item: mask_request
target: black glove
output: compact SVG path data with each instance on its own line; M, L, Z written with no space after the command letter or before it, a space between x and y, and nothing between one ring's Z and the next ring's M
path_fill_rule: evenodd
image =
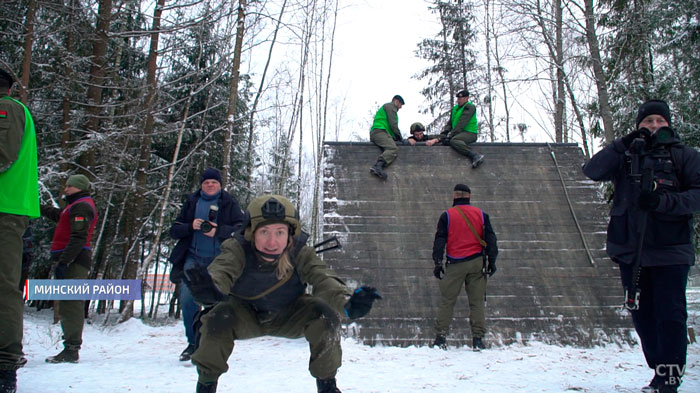
M621 138L621 141L627 150L630 146L633 140L637 138L642 138L642 134L639 130L635 130L626 135Z
M173 265L170 273L169 278L172 283L177 284L181 282L184 275L183 268L183 266L179 265Z
M489 261L486 270L486 275L487 273L489 277L493 276L493 274L498 270L494 261Z
M345 305L345 313L350 319L354 319L365 316L370 310L375 299L382 299L375 288L367 286L363 286L355 290L353 294Z
M394 140L397 142L403 142L403 139L401 135L399 134L395 134L394 136Z
M195 264L193 267L186 270L183 277L184 282L187 286L196 302L203 305L210 305L225 299L226 295L219 291L213 282L206 266Z
M656 209L660 203L660 196L658 192L654 191L641 191L638 202L640 208L643 210L651 211Z
M54 273L54 277L57 279L65 279L66 272L68 267L68 264L64 263L58 263L56 266Z
M433 273L436 278L441 280L444 276L445 272L443 265L441 261L433 261L435 262L435 266L433 272Z
M448 146L450 145L451 138L447 137L444 137L441 142L442 142L443 145Z

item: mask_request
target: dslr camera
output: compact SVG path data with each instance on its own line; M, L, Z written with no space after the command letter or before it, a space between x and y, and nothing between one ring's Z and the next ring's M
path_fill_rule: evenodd
M211 231L213 227L212 222L216 221L218 215L218 211L219 209L217 205L211 205L209 209L208 216L208 220L201 223L200 228L201 231L205 233Z

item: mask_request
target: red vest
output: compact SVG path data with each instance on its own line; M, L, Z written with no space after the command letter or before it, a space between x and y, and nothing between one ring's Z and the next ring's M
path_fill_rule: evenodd
M93 208L94 217L88 231L88 235L83 249L90 249L91 238L98 219L97 211L93 199L87 195L86 197L80 198L68 205L61 211L57 225L53 235L51 247L51 252L63 251L68 244L71 232L70 211L73 206L78 203L87 203Z
M482 247L478 240L466 222L464 218L457 209L460 209L467 217L478 234L483 240L483 230L484 224L483 213L481 209L468 205L457 205L447 210L448 220L448 232L446 249L446 253L449 258L456 259L461 259L482 252Z

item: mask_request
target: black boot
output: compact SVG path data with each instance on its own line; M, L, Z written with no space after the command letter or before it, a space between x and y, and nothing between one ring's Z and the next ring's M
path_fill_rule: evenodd
M382 179L382 180L386 180L387 179L387 175L384 169L386 167L387 163L381 158L380 157L371 169L370 167L370 173Z
M473 349L476 353L477 352L485 348L483 341L481 337L473 337Z
M70 349L66 348L58 354L54 356L50 356L44 360L48 363L78 363L79 358L79 354L77 349Z
M215 393L217 388L217 382L205 383L207 384L197 381L196 393Z
M0 370L0 393L16 393L17 389L16 382L16 370Z
M431 347L437 347L444 350L447 350L446 337L443 335L438 334L435 339Z
M317 378L316 383L317 385L318 393L343 393L336 387L336 378L331 378L323 380Z
M195 349L194 345L190 344L188 344L188 345L183 351L180 355L179 360L182 361L187 361L191 360L191 358L195 350Z
M641 390L642 393L654 393L658 392L658 390L663 383L663 379L656 375L654 377L647 386L643 387Z

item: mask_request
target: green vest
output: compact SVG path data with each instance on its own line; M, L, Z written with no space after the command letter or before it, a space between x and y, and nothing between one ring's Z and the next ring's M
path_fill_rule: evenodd
M474 105L470 102L468 102L461 107L457 105L452 108L451 119L452 117L452 130L456 132L460 132L463 130L454 130L457 125L464 109L468 105ZM478 127L477 123L476 110L474 114L464 128L464 131L470 132L478 134Z
M392 138L396 137L390 127L386 111L382 105L375 115L373 123L370 131L374 129L382 129L386 131ZM398 123L398 113L397 115L397 125Z
M9 99L21 105L25 113L25 127L17 160L4 172L0 173L0 208L0 212L36 218L40 216L39 203L38 180L37 150L34 123L28 108L20 102L9 97L4 97L1 99Z

